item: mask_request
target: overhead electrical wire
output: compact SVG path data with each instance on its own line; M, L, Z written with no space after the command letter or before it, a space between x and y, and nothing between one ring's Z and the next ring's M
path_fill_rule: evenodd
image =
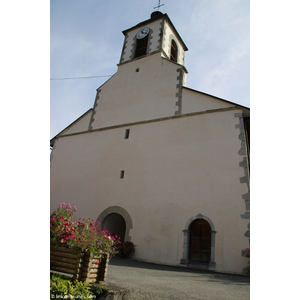
M80 79L90 79L95 78L106 77L110 77L113 75L104 75L100 76L93 76L83 77L79 77L63 78L50 78L50 80L65 80Z

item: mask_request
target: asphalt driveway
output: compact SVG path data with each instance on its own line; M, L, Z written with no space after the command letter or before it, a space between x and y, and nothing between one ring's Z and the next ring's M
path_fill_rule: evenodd
M143 263L115 257L110 261L107 276L107 283L128 289L130 292L130 299L172 300L224 300L246 300L250 299L250 278L245 276L223 274L206 271L200 271L177 267L164 266L147 263Z

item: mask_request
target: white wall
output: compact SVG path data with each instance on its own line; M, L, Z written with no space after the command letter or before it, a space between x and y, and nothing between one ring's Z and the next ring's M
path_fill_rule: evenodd
M177 97L176 98L178 79L178 74L177 70L179 66L165 59L161 58L160 52L132 62L127 64L120 65L116 74L100 88L99 97L95 111L94 120L92 124L93 129L122 124L171 116L175 114ZM137 68L140 71L136 72Z
M133 227L130 233L133 242L137 245L135 258L139 259L173 265L179 264L183 250L183 229L188 220L198 214L203 214L213 221L216 231L216 257L217 269L241 273L241 268L247 266L247 259L241 257L241 250L248 245L244 233L247 229L247 220L240 219L245 210L245 205L241 195L247 193L247 186L240 183L240 177L244 176L243 170L239 165L241 159L238 153L241 146L239 131L235 126L239 120L233 116L238 111L230 111L210 114L204 114L158 122L144 124L60 138L55 147L51 164L51 208L55 209L59 202L69 202L78 207L78 217L92 217L95 221L101 212L111 206L120 206L127 210L132 219ZM123 139L127 128L131 129L129 139ZM120 170L125 170L125 177L120 179Z

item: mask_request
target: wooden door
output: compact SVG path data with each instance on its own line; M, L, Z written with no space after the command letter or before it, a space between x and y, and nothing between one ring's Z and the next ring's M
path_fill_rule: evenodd
M211 230L210 226L208 222L202 219L197 219L192 222L189 228L190 232L189 258L189 262L206 263L210 262L211 254Z

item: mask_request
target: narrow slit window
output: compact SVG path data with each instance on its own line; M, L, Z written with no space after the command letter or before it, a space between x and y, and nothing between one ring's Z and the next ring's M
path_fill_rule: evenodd
M122 180L124 177L124 175L125 171L123 170L121 170L120 177Z
M129 138L130 130L131 129L126 129L125 133L125 137L123 138L128 139Z

